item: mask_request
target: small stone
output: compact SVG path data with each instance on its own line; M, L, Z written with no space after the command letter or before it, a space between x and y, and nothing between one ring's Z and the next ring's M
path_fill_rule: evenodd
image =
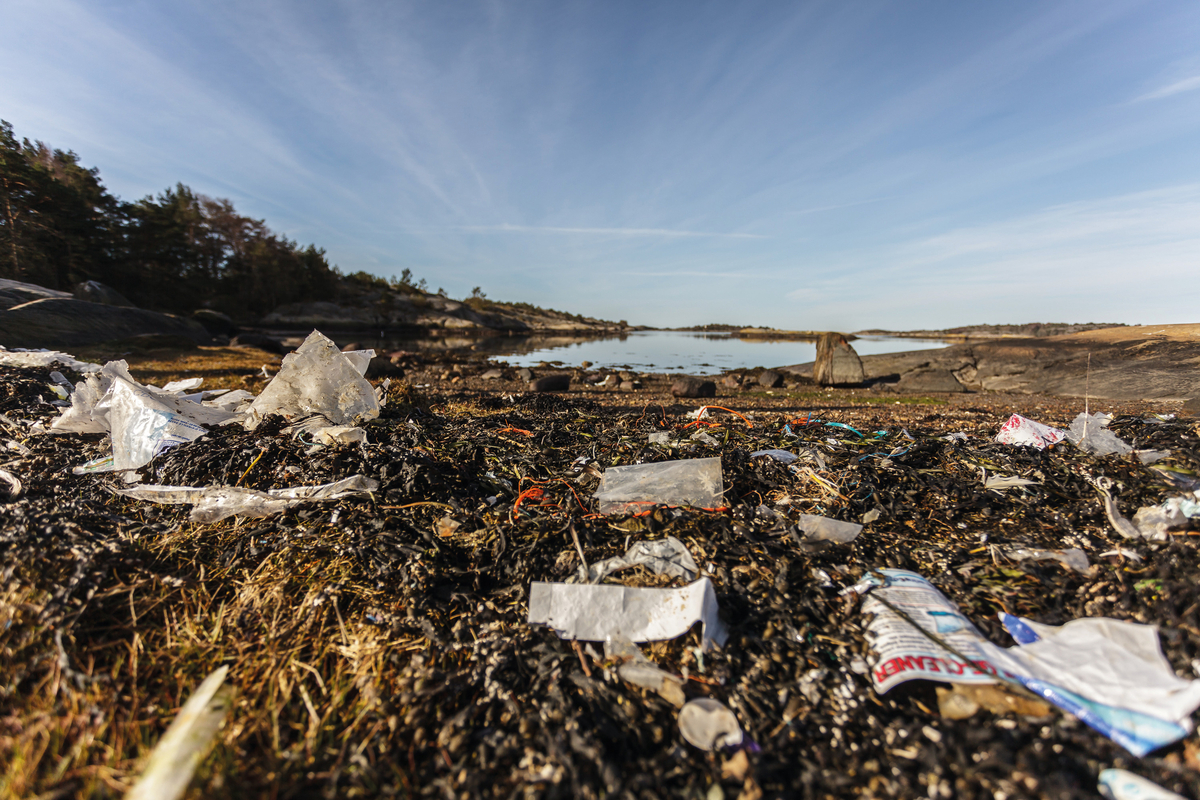
M534 374L530 369L526 368L522 368L518 370L518 376L521 381L528 382L534 380Z
M559 374L546 376L529 382L529 390L535 392L557 392L569 390L571 377L569 374Z
M714 382L696 377L686 376L677 380L671 387L671 394L676 397L690 398L716 397L716 387Z
M589 360L585 360L581 362L580 367L585 370L592 366L592 362L588 361Z
M621 371L617 373L621 381L633 381L637 379L638 375L634 373L626 371Z
M482 380L488 380L486 381L503 379L504 375L502 369L490 369L480 376Z
M729 374L721 377L721 385L726 388L730 388L735 389L740 387L743 382L743 377L739 374Z
M606 376L604 380L600 385L606 388L616 388L621 382L617 375L611 373Z
M782 386L784 382L783 376L779 373L773 370L765 370L759 374L757 380L759 385L768 388L778 388Z
M622 381L618 387L619 391L626 392L632 392L641 389L642 385L640 381L626 380L628 381Z

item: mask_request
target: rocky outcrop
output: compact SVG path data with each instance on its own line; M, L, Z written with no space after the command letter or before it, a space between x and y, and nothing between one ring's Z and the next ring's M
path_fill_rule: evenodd
M147 310L98 304L65 297L50 297L25 303L0 311L0 345L11 348L75 348L150 334L164 334L184 337L198 344L208 344L212 338L203 327L194 321Z
M1127 326L1054 337L992 340L937 349L861 357L866 382L876 389L921 393L980 391L1060 395L1116 400L1183 400L1200 396L1200 326L1175 325L1171 326ZM812 376L814 363L779 368L803 376Z
M812 373L813 380L820 385L831 386L858 386L864 381L864 369L859 357L844 335L838 333L830 332L822 334L817 343L816 359Z
M76 284L73 295L75 299L99 304L126 307L135 307L135 305L114 289L98 281L90 280Z
M6 309L36 300L51 298L59 298L68 299L74 297L69 293L45 288L40 286L7 279L0 279L0 309Z

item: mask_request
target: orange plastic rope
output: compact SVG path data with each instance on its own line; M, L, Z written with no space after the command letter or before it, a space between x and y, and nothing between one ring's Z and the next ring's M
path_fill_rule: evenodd
M702 409L716 409L726 411L742 419L746 423L748 427L753 427L753 424L744 416L738 412L728 408L717 406L703 406Z

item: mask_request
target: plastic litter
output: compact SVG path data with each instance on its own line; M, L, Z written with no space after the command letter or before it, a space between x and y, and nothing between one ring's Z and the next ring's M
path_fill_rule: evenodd
M1099 776L1098 788L1102 796L1111 800L1186 800L1183 796L1167 790L1143 777L1122 769L1109 768L1102 771Z
M1033 561L1054 560L1058 561L1076 572L1083 573L1087 572L1090 566L1087 556L1081 549L1073 548L1062 550L1055 550L1020 548L1014 548L1007 552L1008 557L1017 561L1029 560Z
M1168 498L1162 505L1141 508L1134 515L1133 524L1144 538L1160 541L1166 541L1169 529L1185 527L1191 518L1200 518L1200 504L1197 500L1200 494L1189 497L1185 496Z
M803 532L807 541L827 541L839 543L849 543L854 541L863 529L863 525L816 515L801 514L796 524L799 529Z
M875 655L870 680L881 694L912 678L957 683L988 683L999 680L1019 685L1075 716L1139 757L1186 736L1192 728L1190 714L1200 703L1200 682L1177 678L1162 653L1155 627L1102 618L1083 618L1055 627L1001 613L1000 619L1018 645L1006 650L988 641L961 612L924 577L906 570L884 569L870 575L855 588L868 593L861 610L872 617L866 628Z
M229 666L223 666L208 675L187 701L151 753L141 776L126 796L126 800L175 800L184 794L201 759L219 730L231 704L232 688L223 686Z
M614 467L605 470L594 497L599 501L599 513L606 514L637 512L657 504L684 506L712 509L722 505L723 488L720 457L714 457Z
M724 644L728 634L718 616L716 595L709 578L702 578L686 587L674 589L640 588L601 584L591 585L533 582L530 587L528 621L532 625L544 625L553 628L560 638L602 642L611 639L625 638L634 643L673 639L685 633L697 622L702 622L702 649Z
M314 442L325 445L361 443L367 443L367 433L363 428L350 426L333 426L314 431L313 436Z
M676 707L682 707L686 699L683 689L683 679L660 669L645 657L639 648L629 640L621 638L611 638L605 642L604 651L606 660L619 660L617 668L618 676L629 683L654 691Z
M1088 478L1101 496L1104 502L1106 514L1113 529L1124 538L1131 539L1138 539L1145 538L1145 534L1131 522L1121 514L1112 493L1113 482L1109 478L1102 476L1098 478ZM1165 531L1160 538L1165 538Z
M1001 491L1011 488L1017 488L1032 485L1037 485L1036 481L1020 477L1003 475L986 475L985 471L984 480L984 489Z
M1034 421L1014 413L1011 418L1003 425L996 438L997 443L1021 446L1030 446L1040 449L1044 449L1066 439L1066 432Z
M743 738L743 733L735 715L723 704L711 698L697 698L684 705L679 714L679 728L682 736L688 743L702 750L708 751L741 745Z
M641 565L646 567L657 574L680 578L689 582L695 580L699 571L692 557L684 545L674 537L669 536L663 539L654 541L641 541L630 546L624 555L607 559L591 565L588 570L588 582L597 583L608 575L619 570Z
M8 484L8 494L10 499L14 499L20 495L23 489L22 482L12 473L6 470L0 469L0 480Z
M1099 413L1090 416L1085 412L1081 412L1073 421L1066 435L1071 442L1084 451L1094 455L1126 454L1132 451L1132 447L1121 440L1105 427L1113 420L1110 415Z
M1137 457L1142 465L1150 465L1158 462L1171 456L1171 450L1158 450L1149 449L1145 450L1135 450L1134 453Z
M332 341L315 329L296 351L285 356L280 369L248 409L246 427L253 430L268 414L278 414L292 420L316 415L324 426L354 425L379 417L379 405L372 386L363 378L364 360L360 355L342 353ZM355 351L360 354L374 351Z
M338 500L370 493L378 488L378 482L359 474L341 480L317 486L301 486L261 491L238 487L217 486L209 487L190 487L151 485L140 485L118 490L118 494L140 500L162 504L194 504L189 517L194 521L204 523L216 522L231 516L242 516L252 518L264 518L305 502Z
M9 350L0 345L0 366L6 366L26 368L42 368L58 365L82 374L100 371L101 366L95 363L79 361L72 356L63 352L48 350L27 350L18 348Z
M200 388L204 382L202 377L193 378L180 380L169 382L161 388L163 391L169 393L180 393Z
M137 383L117 377L95 408L93 419L100 413L107 422L113 446L113 470L135 469L144 465L160 453L184 442L191 441L207 433L206 425L215 426L233 420L236 415L170 395L157 393Z
M119 377L134 384L124 360L109 362L97 372L86 376L84 380L75 385L71 398L71 407L62 412L61 416L54 420L50 427L52 433L105 433L110 430L105 413L96 413L96 406L111 387L113 380Z

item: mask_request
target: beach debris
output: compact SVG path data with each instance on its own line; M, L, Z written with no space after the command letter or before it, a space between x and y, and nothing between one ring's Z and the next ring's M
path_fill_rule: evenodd
M1015 476L1001 475L987 475L984 469L983 480L984 488L988 490L1002 491L1011 488L1018 488L1037 484L1037 481L1032 480Z
M1186 527L1191 519L1200 519L1200 490L1190 496L1179 496L1169 498L1160 505L1140 508L1134 515L1133 524L1144 538L1160 541L1164 541L1169 537L1168 530Z
M658 504L712 509L722 505L723 486L720 457L714 457L612 467L604 470L600 485L594 494L601 514L613 514L639 512Z
M1073 421L1066 435L1068 440L1087 453L1100 456L1115 454L1122 455L1129 453L1133 448L1121 440L1106 428L1113 419L1109 414L1099 413L1090 416L1085 412L1081 412Z
M72 370L80 374L97 372L102 368L98 364L80 361L68 354L61 352L47 349L31 350L20 348L8 349L0 345L0 366L27 368L44 368L56 366Z
M193 504L190 519L196 522L211 523L233 516L263 519L305 502L334 501L368 494L378 489L378 481L359 475L354 476L318 486L300 486L262 491L233 486L188 487L141 484L115 491L126 497L159 504Z
M846 544L854 541L863 529L863 524L842 521L818 515L800 514L795 526L804 534L804 539L808 541L825 541Z
M1112 491L1114 485L1112 480L1103 475L1099 477L1090 477L1089 480L1101 496L1104 504L1106 515L1113 529L1125 539L1137 539L1146 538L1146 534L1121 514ZM1166 538L1165 530L1161 535L1155 533L1152 538Z
M867 627L875 657L870 680L881 695L903 681L918 679L978 684L999 681L1014 684L1043 697L1139 756L1183 738L1193 729L1189 714L1200 704L1200 681L1177 678L1162 653L1155 627L1102 618L1081 618L1056 627L1002 613L1000 619L1018 645L1004 649L988 641L949 599L921 575L906 570L886 569L870 573L855 589L867 593L861 611L870 617Z
M1067 436L1064 431L1042 424L1014 413L1004 425L996 437L996 441L1002 444L1033 447L1040 450L1064 440Z
M948 687L936 687L940 715L949 719L959 720L969 718L982 709L1001 716L1011 714L1027 717L1041 718L1051 713L1052 705L1025 690L1007 684L961 684L953 683Z
M362 357L363 352L373 354L373 350L342 353L329 338L314 330L297 350L283 357L282 367L248 408L245 425L249 429L255 429L267 415L277 414L294 421L302 417L316 417L322 427L358 424L379 417L379 407L372 385L362 376L371 357Z
M1016 561L1036 561L1053 560L1058 561L1078 573L1086 573L1090 566L1086 553L1077 547L1064 550L1055 550L1019 547L1010 549L1005 554L1010 558Z
M617 661L617 672L619 677L629 683L654 691L676 707L682 707L686 699L683 689L684 679L660 669L645 657L641 651L634 643L623 637L611 637L605 641L604 650L605 660Z
M679 712L678 722L681 735L691 745L705 751L736 747L743 742L743 733L736 717L725 705L712 698L697 698L685 704Z
M676 537L668 536L663 539L652 541L639 541L630 546L624 555L603 560L590 565L588 572L588 583L597 583L614 572L636 566L644 566L656 574L680 578L689 582L695 580L699 571L692 557L685 546Z
M140 777L126 796L126 800L176 800L184 794L198 765L210 746L227 714L232 698L232 687L223 686L229 666L222 666L209 674L188 699L151 753Z
M1126 770L1114 768L1109 768L1100 772L1098 788L1102 796L1110 800L1186 800L1183 796L1165 789L1151 781Z
M728 635L717 614L717 602L711 581L707 577L682 588L640 588L601 584L592 585L534 582L530 586L528 621L530 625L544 625L554 630L560 638L602 642L612 638L625 638L634 643L673 639L684 634L697 622L702 623L702 649L723 644Z

